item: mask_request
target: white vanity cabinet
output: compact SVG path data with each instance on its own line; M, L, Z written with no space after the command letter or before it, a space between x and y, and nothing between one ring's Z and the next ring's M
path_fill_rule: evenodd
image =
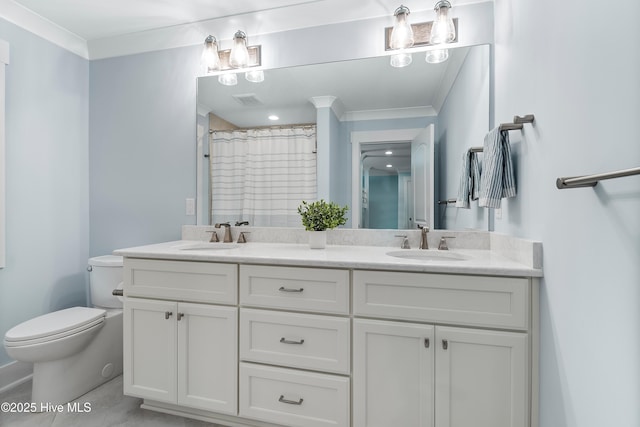
M161 402L233 415L237 415L237 307L170 300L149 299L166 292L167 284L173 281L173 288L184 288L183 294L208 292L202 284L209 280L214 288L221 275L216 273L207 275L212 270L229 271L229 265L208 264L203 273L201 263L145 260L126 260L125 261L125 279L124 288L126 297L124 308L124 394ZM136 270L142 271L148 293L138 292L135 297L129 297L129 290L138 283L140 275L136 276ZM160 286L156 290L150 277L156 277ZM165 264L158 270L154 270L159 263ZM188 287L194 283L198 284L193 290ZM228 296L224 295L220 298L226 302ZM189 265L196 268L189 272ZM237 266L233 266L232 271L237 271Z
M353 427L384 427L392 425L409 425L419 427L530 427L530 408L532 404L532 348L535 331L530 330L532 323L530 306L532 286L530 279L501 277L389 272L354 271L353 372ZM362 319L358 316L376 317L393 320ZM476 327L444 326L458 324Z
M219 425L248 427L537 427L538 280L533 277L460 273L456 270L443 273L362 268L358 263L286 265L276 257L268 266L261 255L252 265L250 256L243 256L237 263L208 260L149 259L125 255L124 268L124 394L144 398L144 408L210 421Z

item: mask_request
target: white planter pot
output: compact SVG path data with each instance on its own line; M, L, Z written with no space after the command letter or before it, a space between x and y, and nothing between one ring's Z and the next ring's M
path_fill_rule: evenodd
M326 245L326 230L324 231L308 231L309 237L309 245L311 249L324 249Z

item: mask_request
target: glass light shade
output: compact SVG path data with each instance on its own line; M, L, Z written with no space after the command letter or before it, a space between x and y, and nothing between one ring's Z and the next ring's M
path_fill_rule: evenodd
M430 35L430 44L438 44L449 43L455 40L456 35L455 32L455 26L449 12L451 5L447 0L441 0L435 5L436 19L433 23Z
M449 55L448 49L437 49L435 50L431 50L426 52L426 58L425 58L427 63L435 64L443 62L447 60Z
M214 72L220 69L220 61L218 51L217 41L214 36L209 35L205 40L204 46L201 58L201 65L204 73L206 74Z
M219 75L218 80L220 84L227 86L232 86L237 85L238 81L237 79L237 75L234 73L227 73Z
M410 12L408 8L404 6L400 6L394 13L395 19L395 23L392 30L390 38L390 49L404 49L413 46L414 42L414 34L411 26L407 19Z
M249 60L249 55L246 44L246 34L242 31L237 31L234 36L233 46L230 53L229 62L230 66L234 68L243 68L248 66Z
M245 75L246 80L250 82L256 83L263 82L264 80L264 74L263 70L252 70L246 72Z
M410 53L402 52L404 53L399 53L391 56L390 59L390 65L393 67L400 68L405 67L411 64L412 60L412 54Z

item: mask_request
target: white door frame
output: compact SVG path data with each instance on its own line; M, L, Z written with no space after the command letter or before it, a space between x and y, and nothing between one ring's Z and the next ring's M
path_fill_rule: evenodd
M360 161L361 145L367 143L380 143L384 142L391 143L404 143L412 141L424 128L412 128L408 129L381 130L373 131L356 131L352 132L350 137L352 146L352 161L351 212L352 228L360 228L360 213L362 189L361 177L361 166Z

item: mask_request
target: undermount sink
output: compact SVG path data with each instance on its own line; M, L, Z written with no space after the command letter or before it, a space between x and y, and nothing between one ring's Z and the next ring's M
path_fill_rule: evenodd
M405 250L391 251L386 253L386 255L398 258L419 260L426 261L463 261L469 258L460 254L447 251L427 250L416 249L414 250L409 249Z
M209 242L194 242L175 246L174 249L181 250L222 250L233 249L239 247L239 245L235 243Z

